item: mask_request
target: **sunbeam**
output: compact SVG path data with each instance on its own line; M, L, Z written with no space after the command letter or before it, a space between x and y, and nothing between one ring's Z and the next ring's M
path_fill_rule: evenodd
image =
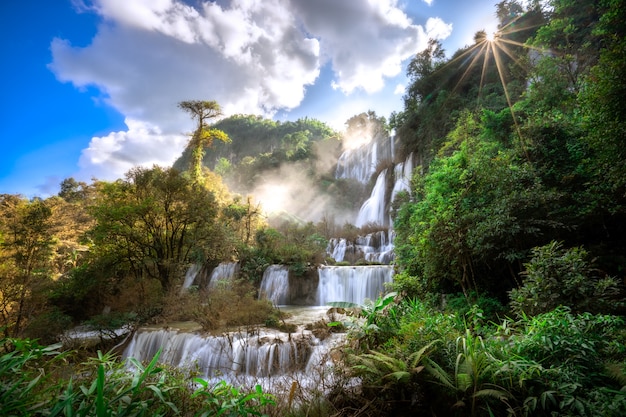
M517 36L538 26L538 24L529 24L521 19L525 15L520 15L495 31L481 30L474 35L474 44L456 53L454 57L436 70L446 74L439 88L443 89L445 84L449 83L454 87L450 90L453 92L468 88L467 83L472 77L479 77L476 71L480 70L480 80L477 87L477 102L479 106L484 99L484 106L494 105L493 99L486 95L486 86L499 84L503 92L504 99L513 119L515 134L526 157L528 157L527 147L513 107L516 98L512 96L512 91L509 85L511 81L513 67L517 66L523 69L523 54L518 50L536 50L542 53L546 53L542 49L516 40ZM445 104L452 96L446 96L443 102ZM448 71L452 68L456 68L457 70Z

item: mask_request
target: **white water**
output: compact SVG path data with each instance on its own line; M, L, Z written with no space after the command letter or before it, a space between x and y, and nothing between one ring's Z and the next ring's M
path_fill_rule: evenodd
M392 190L390 201L393 202L396 196L399 192L404 191L410 192L410 185L413 173L413 152L407 158L405 162L397 164L394 168L394 186Z
M207 286L209 289L217 286L221 282L230 282L238 274L239 270L239 262L223 262L213 269L209 282Z
M336 262L342 262L345 260L362 258L369 262L383 264L390 264L394 259L394 241L395 235L394 230L390 229L386 231L380 231L362 236L357 237L355 241L349 241L343 238L334 238L330 239L326 250L328 255L333 258Z
M214 382L224 380L232 384L252 386L259 383L267 390L284 392L281 388L281 382L288 387L295 379L303 389L318 389L333 376L329 369L333 365L328 352L345 342L345 334L333 334L323 341L313 336L312 332L304 329L307 323L315 322L325 317L326 307L287 307L282 310L292 315L284 321L297 325L297 331L289 334L269 329L257 328L250 333L232 332L217 336L200 334L197 325L191 322L187 323L172 324L172 328L143 328L138 330L123 354L124 358L134 358L142 362L150 361L161 348L159 362L177 367L194 370L204 379Z
M222 375L245 375L259 377L266 377L304 369L310 356L310 335L291 335L276 333L264 333L260 335L249 335L234 332L223 336L207 336L174 330L142 330L137 332L124 353L124 357L132 357L141 361L151 360L160 348L162 350L159 361L173 366L197 369L201 377L209 379Z
M337 239L339 238L333 238L329 240L326 252L336 261L341 263L344 259L349 245L347 240L343 238ZM354 250L354 246L351 244L351 250Z
M196 278L201 268L201 266L197 264L194 264L190 266L186 272L184 282L182 287L181 288L180 292L181 294L192 285Z
M378 265L374 266L323 266L318 268L319 280L317 295L317 305L324 305L331 302L348 302L362 305L366 299L375 300L385 292L385 283L392 282L393 271L393 267L386 265Z
M270 265L264 272L259 291L259 298L264 298L269 300L276 305L285 305L289 303L289 271L287 267L282 265Z
M248 334L233 332L218 336L201 335L195 330L167 329L141 329L135 335L123 355L143 361L150 360L158 350L162 349L161 362L181 367L193 367L206 379L224 379L232 383L241 382L241 378L251 378L262 385L281 376L285 378L288 387L295 380L316 390L332 373L327 369L333 366L329 353L332 348L343 343L345 335L334 335L322 342L306 329L304 324L316 321L327 311L326 304L332 302L347 302L363 305L366 299L374 300L386 292L385 284L392 281L393 267L386 265L373 266L319 267L317 291L313 281L309 282L316 297L306 301L319 306L299 308L311 315L297 322L298 330L290 334L259 328ZM372 223L387 229L391 225L388 197L394 198L399 191L408 190L413 168L413 155L404 162L395 166L392 173L386 169L380 172L369 198L362 206L355 223L359 227ZM354 179L364 184L368 183L381 163L393 161L393 138L379 138L358 149L344 152L338 162L336 177ZM329 253L338 262L349 256L362 258L370 262L389 264L393 261L393 231L389 229L360 237L354 243L343 239L331 239L328 248ZM259 296L270 300L282 310L290 310L293 297L290 293L289 272L287 266L273 265L266 269L259 290ZM209 289L220 282L228 281L238 273L236 263L223 263L214 269L208 284ZM199 268L195 271L189 270L183 288L188 288L196 279ZM386 180L393 174L393 189L388 193Z
M384 264L390 264L394 259L394 242L395 234L393 230L389 229L388 231L381 231L357 238L356 242L363 252L366 261Z
M353 179L358 181L363 184L367 183L375 172L378 165L384 162L393 160L393 151L394 139L391 137L381 137L371 139L369 143L364 144L357 148L345 150L340 157L337 163L337 168L335 174L335 178L342 179Z
M385 199L386 191L386 181L387 169L384 169L378 176L374 187L369 198L360 208L355 224L358 227L362 227L368 224L375 224L381 226L388 226L390 222L388 213L386 209L386 203Z

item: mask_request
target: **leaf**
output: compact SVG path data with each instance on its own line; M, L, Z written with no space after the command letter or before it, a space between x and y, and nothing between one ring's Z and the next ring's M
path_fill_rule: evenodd
M488 397L495 398L501 401L504 401L511 398L511 394L506 391L507 390L499 389L488 388L479 390L473 394L473 397L479 398L482 397Z

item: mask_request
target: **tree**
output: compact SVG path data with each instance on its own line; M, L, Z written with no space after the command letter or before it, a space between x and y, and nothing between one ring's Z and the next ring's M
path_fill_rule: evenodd
M54 241L51 232L51 210L42 199L27 200L15 195L1 195L0 200L0 325L7 336L15 337L20 336L32 315L43 310L44 299L42 295L51 281L51 264Z
M204 148L211 146L214 140L219 140L226 143L232 142L227 134L219 129L209 128L209 121L223 114L220 106L216 101L205 101L193 100L191 101L183 101L178 103L179 108L189 113L193 119L197 120L197 125L196 129L191 136L188 146L193 149L192 154L191 167L192 177L196 183L204 184L204 178L202 172L202 163L204 155Z
M440 86L441 79L436 77L436 71L444 65L445 51L440 41L434 39L430 39L426 48L417 54L410 62L407 68L407 75L411 81L405 100L405 107L409 108L430 99L435 90Z
M158 280L165 291L169 290L183 274L189 263L210 260L221 260L230 248L226 248L227 243L217 219L219 208L213 193L182 175L175 169L155 166L150 169L136 167L126 174L126 179L110 183L104 182L99 185L98 196L91 210L97 224L91 233L100 250L118 263L122 263L137 279L152 278Z
M62 198L68 202L73 202L77 200L85 199L89 193L89 187L85 182L77 181L72 177L63 180L60 185L60 190L58 196Z
M409 274L417 278L414 282L404 281L400 289L422 292L435 291L456 291L460 288L465 293L488 290L501 295L515 283L516 272L532 247L543 242L544 236L562 230L563 226L552 214L552 207L557 205L560 194L544 187L529 163L516 157L515 151L506 149L495 140L483 136L484 128L473 115L467 113L458 120L457 126L448 136L448 141L433 161L427 174L416 178L413 190L414 202L402 205L395 223L397 264Z

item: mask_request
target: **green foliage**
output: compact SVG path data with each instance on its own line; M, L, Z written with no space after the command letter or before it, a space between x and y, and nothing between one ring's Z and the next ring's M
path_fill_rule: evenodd
M46 398L50 395L54 395L55 386L47 383L50 379L49 368L45 366L46 362L61 360L58 350L61 344L44 347L33 341L29 340L0 338L0 402L3 415L9 416L13 415L20 416L33 415L42 408L41 399Z
M430 374L441 384L455 393L456 401L452 406L453 409L467 409L466 414L473 416L481 414L480 410L490 410L489 401L494 399L498 402L492 406L497 407L499 402L505 404L506 408L510 408L508 403L512 396L505 388L494 383L494 377L500 364L498 360L487 349L483 340L480 336L474 336L467 330L465 335L457 338L457 353L453 373L449 373L434 361L429 361L427 368Z
M320 121L308 118L300 119L294 122L279 122L252 115L232 115L213 124L209 130L222 132L232 140L214 141L210 147L201 147L201 154L193 150L197 148L191 142L182 155L174 164L175 168L182 170L199 162L197 158L201 157L202 164L224 176L231 187L239 191L251 190L264 171L276 168L284 164L305 161L314 162L318 149L315 145L337 137L337 133Z
M327 304L333 307L353 310L356 314L352 316L350 321L342 324L349 329L349 337L357 341L360 346L369 346L387 338L396 331L397 321L394 303L397 293L391 292L373 301L366 299L362 305L346 302L331 302ZM336 325L336 323L331 323L331 325Z
M579 96L582 112L584 116L585 141L594 150L594 156L589 162L589 168L595 175L593 187L597 197L604 195L603 204L612 212L623 210L626 181L626 170L623 162L626 157L624 146L626 139L626 115L622 99L626 93L626 38L623 27L623 22L626 17L623 2L619 0L599 2L602 14L597 25L593 27L594 34L602 43L598 64L592 68Z
M416 394L420 389L420 382L425 382L422 374L425 369L425 362L439 341L433 341L405 357L401 357L397 354L389 354L374 350L356 355L351 355L346 359L351 365L350 372L362 379L362 387L365 395L370 395L375 406L387 410L391 415L400 412L402 404L409 403L411 398L415 399Z
M515 152L503 148L501 144L480 135L482 125L470 113L458 122L456 129L450 133L448 142L441 150L441 155L431 163L429 173L415 179L415 202L402 205L395 222L398 264L410 275L420 278L407 283L420 292L409 295L421 295L428 291L487 290L500 295L507 286L505 279L511 284L516 279L511 274L512 265L525 257L528 246L540 240L543 233L553 233L563 227L559 222L550 219L551 206L560 198L559 193L545 188L530 165L516 158ZM494 283L493 275L498 277L500 282Z
M498 299L487 295L470 292L467 297L461 293L454 294L448 297L446 301L446 308L460 316L465 316L471 314L475 309L480 310L483 319L486 320L497 321L500 315L501 315L505 312L505 308Z
M483 319L481 309L473 308L463 317L444 313L416 300L404 299L392 310L387 308L378 316L390 313L396 322L395 331L382 334L372 343L360 346L351 358L351 371L363 378L364 396L377 391L380 396L375 407L398 411L399 404L406 405L402 412L418 414L427 410L438 415L480 416L503 415L517 416L590 415L619 415L626 405L626 396L619 390L623 387L626 327L622 318L607 315L575 314L563 307L534 317L525 316L516 321L489 322ZM414 398L409 407L408 392L419 393L418 401ZM410 367L417 357L416 367ZM377 323L385 320L379 317Z
M592 381L598 371L603 359L624 353L623 347L616 347L611 339L615 338L614 333L625 324L623 320L614 316L585 313L574 315L568 308L560 307L551 311L531 318L525 317L521 319L522 331L523 338L515 338L514 349L517 354L539 362L553 366L571 366L584 378L581 382Z
M301 277L309 268L309 266L320 263L324 258L327 241L324 237L317 232L316 227L312 223L300 224L289 222L285 222L278 228L262 228L257 230L256 235L256 247L254 251L257 253L256 257L261 257L268 264L279 264L288 265L295 274Z
M554 241L547 245L533 249L533 257L525 266L523 285L519 288L514 289L510 292L511 306L512 310L519 316L526 314L531 316L550 311L559 306L567 306L574 312L609 312L618 307L619 291L617 279L609 277L599 277L598 272L589 265L587 252L581 247L566 249L562 248L562 243Z
M7 336L20 336L28 324L28 320L38 312L46 309L47 301L45 297L50 287L53 268L52 262L54 251L52 212L49 202L39 199L29 201L18 196L0 195L0 325Z
M91 358L78 366L77 371L69 380L64 380L58 372L68 363L58 363L63 359L68 359L68 354L59 354L59 345L43 347L32 341L19 339L1 339L0 344L0 402L3 416L100 416L105 417L195 415L199 416L220 415L233 416L263 415L262 410L274 405L274 398L261 390L260 386L255 387L254 391L247 393L224 382L218 383L210 389L207 382L158 365L160 350L147 365L130 358L130 368L109 353L105 354L98 352L97 357Z
M194 391L192 398L200 397L203 401L203 409L197 415L201 417L218 416L222 415L227 417L248 416L252 415L257 416L262 416L261 408L275 404L274 396L264 393L260 385L256 385L253 392L249 393L243 392L224 381L218 383L212 387L209 387L209 383L202 379L197 378L193 381L201 387Z
M145 366L135 360L130 359L136 370L129 372L120 366L110 354L103 354L99 351L97 358L93 358L88 364L96 368L91 383L83 383L70 380L50 409L50 416L62 415L69 416L143 416L154 415L163 416L173 413L178 413L177 407L171 400L172 395L178 388L169 385L165 377L164 369L157 366L157 362L160 355L160 350L151 361Z
M129 272L138 277L148 276L159 281L163 289L167 291L175 284L183 269L192 260L192 256L207 260L214 259L221 260L228 249L228 240L222 237L223 230L217 221L218 207L214 194L203 187L195 186L192 181L171 168L164 169L156 166L150 169L134 168L127 175L126 180L109 183L100 183L98 197L90 209L97 223L91 234L103 256L111 256L116 264L123 263Z
M71 317L67 315L56 307L50 307L45 309L41 309L37 314L31 317L23 332L24 336L28 338L37 339L39 343L47 345L57 342L66 330L71 328L73 323Z

